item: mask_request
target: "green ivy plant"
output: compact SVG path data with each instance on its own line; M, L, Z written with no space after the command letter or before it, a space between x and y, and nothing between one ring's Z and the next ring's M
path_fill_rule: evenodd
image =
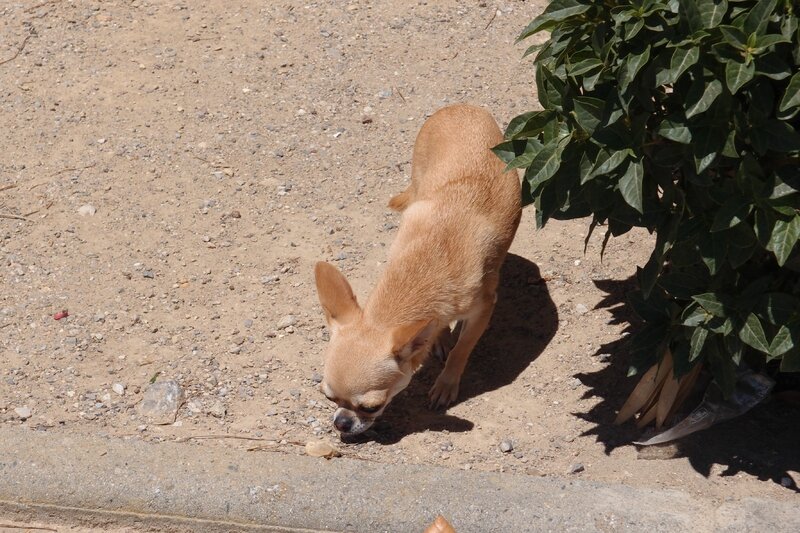
M551 32L543 44L530 46L525 55L533 54L538 95L542 109L515 117L506 130L506 141L494 150L512 168L524 168L523 201L535 204L537 223L541 228L547 221L591 217L587 239L598 225L606 229L603 252L608 239L640 226L656 234L655 247L647 263L637 273L639 289L630 296L630 305L646 324L630 339L631 375L656 363L670 349L677 378L703 360L727 395L734 388L736 368L744 359L756 366L780 359L780 371L800 372L800 217L800 57L799 2L787 0L646 0L632 1L554 0L519 36L520 41L541 32Z

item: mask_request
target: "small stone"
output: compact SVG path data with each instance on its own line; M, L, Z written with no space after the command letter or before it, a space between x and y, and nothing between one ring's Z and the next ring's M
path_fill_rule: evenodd
M243 323L244 327L249 328L251 328L253 325L253 320L251 319L245 319Z
M327 459L341 456L341 452L325 441L308 441L305 446L305 451L307 455L314 457L323 457Z
M513 444L510 440L506 439L502 441L501 442L499 446L500 451L504 453L508 453L512 451L514 448Z
M378 97L381 99L385 99L391 97L392 95L392 90L390 89L383 89L378 93Z
M78 210L79 215L84 216L92 216L96 213L96 209L93 205L89 204L84 204L86 205L81 206Z
M123 396L125 392L125 386L121 383L114 383L112 386L112 390L118 395Z
M785 488L789 488L793 486L794 484L792 478L791 478L787 476L783 476L780 481L781 486Z
M149 424L170 424L174 423L178 411L184 400L184 396L183 391L177 382L173 380L169 380L150 384L144 392L144 396L138 407L139 413Z
M290 314L283 317L279 320L277 327L280 330L286 329L297 324L297 317Z
M187 403L187 407L189 411L195 414L201 413L203 411L203 407L201 403L196 400L192 400Z
M260 281L264 284L272 283L276 282L280 279L278 275L266 275L268 276L263 276Z
M234 354L239 354L242 350L242 348L243 347L234 345L229 349L229 353Z
M316 372L316 371L312 373L310 378L313 383L319 383L323 380L323 376L318 372Z
M151 270L145 270L141 273L144 278L153 279L154 277L154 272Z
M451 451L455 448L454 447L453 443L449 441L446 441L440 444L440 450L445 451Z
M30 408L26 406L18 407L14 409L15 414L23 421L28 419L32 416L32 412Z
M575 310L578 315L583 315L587 314L589 310L587 306L581 303L580 303L576 305Z
M601 362L606 363L604 362L609 362L611 355L606 353L603 353L598 355L598 360Z
M209 404L206 408L206 413L214 417L219 418L224 418L227 413L227 409L223 403L219 400L215 400Z
M577 378L573 378L569 383L571 389L575 390L576 389L582 385L582 382Z
M569 473L573 474L581 472L582 472L586 469L582 463L575 463L571 465L569 469Z

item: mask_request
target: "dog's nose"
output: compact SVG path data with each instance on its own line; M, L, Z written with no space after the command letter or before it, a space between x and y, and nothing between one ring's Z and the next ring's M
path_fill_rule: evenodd
M352 428L353 424L353 420L349 417L340 413L334 416L334 420L333 422L336 429L341 432L345 433L349 432Z

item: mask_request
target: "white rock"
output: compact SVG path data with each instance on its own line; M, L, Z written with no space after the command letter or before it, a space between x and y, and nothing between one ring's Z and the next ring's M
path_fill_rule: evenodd
M26 420L32 416L32 412L30 408L26 406L18 407L14 409L15 414L22 420Z
M85 204L78 209L78 213L82 216L92 216L96 213L96 209L93 205L89 204Z
M123 396L125 392L125 387L123 384L119 383L114 383L112 386L112 391L121 396Z

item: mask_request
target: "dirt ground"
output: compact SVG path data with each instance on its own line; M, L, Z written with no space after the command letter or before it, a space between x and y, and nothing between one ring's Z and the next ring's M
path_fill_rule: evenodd
M379 462L416 463L675 488L719 498L758 496L795 499L800 457L786 451L800 436L786 421L797 420L798 411L781 403L687 440L675 458L651 458L628 443L642 434L632 426L611 426L615 413L632 387L619 343L629 318L618 307L637 265L643 265L653 241L646 233L632 233L611 242L601 263L599 233L582 253L588 221L554 222L537 232L528 209L506 264L496 313L464 376L460 402L443 414L426 410L427 392L442 364L431 360L361 443L341 444L329 424L333 408L317 389L326 333L311 274L315 260L330 260L345 272L362 300L379 275L399 219L385 203L408 183L412 142L424 119L443 104L466 101L487 107L503 126L517 114L537 106L532 69L513 39L545 1L359 1L336 2L28 0L3 3L0 7L0 282L0 424L156 441L187 439L191 446L256 448L253 453L302 453L306 440L325 437L346 455ZM180 382L187 398L174 425L145 425L135 407L153 378ZM514 449L499 450L505 439ZM69 317L53 320L64 309Z

